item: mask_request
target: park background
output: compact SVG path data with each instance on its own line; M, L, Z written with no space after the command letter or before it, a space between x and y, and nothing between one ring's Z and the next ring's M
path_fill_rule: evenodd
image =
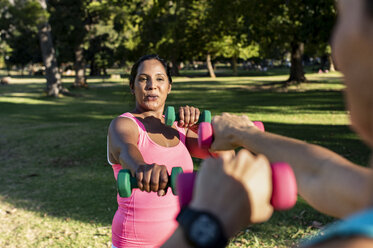
M313 1L277 0L273 1L173 0L96 1L72 0L0 0L0 148L0 247L111 247L111 221L116 210L116 189L112 170L106 160L106 137L108 124L116 116L133 108L133 99L129 93L128 76L131 66L142 54L156 53L170 62L174 81L173 89L166 104L176 106L187 104L210 110L213 115L225 112L248 115L252 120L263 121L267 131L296 138L326 147L361 165L367 165L369 150L350 129L348 116L343 101L343 75L335 70L330 47L330 37L337 13L333 0ZM247 227L231 240L229 247L289 247L304 237L315 233L334 219L314 211L300 196L293 210L274 213L269 222ZM195 158L194 163L197 171L201 161Z

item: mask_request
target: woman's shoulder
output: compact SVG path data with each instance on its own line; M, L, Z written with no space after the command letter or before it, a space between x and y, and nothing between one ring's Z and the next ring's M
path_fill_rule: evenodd
M115 131L113 130L120 131L125 131L138 130L138 126L135 119L132 115L124 115L127 113L123 114L114 118L111 122L109 128L109 132L110 130Z

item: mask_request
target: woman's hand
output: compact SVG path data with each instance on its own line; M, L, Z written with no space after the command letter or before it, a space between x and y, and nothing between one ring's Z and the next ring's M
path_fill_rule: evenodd
M135 176L137 180L138 187L141 191L152 192L150 191L157 192L158 192L158 196L162 196L166 194L166 189L168 181L168 174L166 166L162 165L154 164L147 164L145 165L140 165L137 169L135 173Z
M214 134L214 140L211 146L211 151L226 150L232 150L242 145L236 144L235 139L237 138L235 134L235 130L238 130L242 128L255 127L254 123L245 115L240 116L232 114L226 113L219 115L213 117L212 123Z
M193 208L210 212L219 218L222 222L226 234L229 238L241 229L249 224L262 222L268 220L272 214L273 208L270 204L272 192L272 177L270 165L267 159L262 155L254 156L248 151L243 149L235 156L230 153L221 153L221 157L216 159L210 158L204 161L197 177L193 195L194 197L190 205Z
M200 110L199 109L192 106L185 105L187 106L180 107L179 110L179 117L180 119L177 126L187 128L194 129L198 130L198 125L196 125L197 122L199 118L200 112Z

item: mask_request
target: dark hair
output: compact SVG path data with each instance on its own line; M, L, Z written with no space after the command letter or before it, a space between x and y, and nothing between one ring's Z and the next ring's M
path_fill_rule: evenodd
M369 17L373 18L373 0L365 0L365 6L364 6Z
M129 83L130 87L133 86L135 81L138 69L141 63L147 60L157 59L163 66L165 70L170 84L172 84L171 71L170 67L169 66L164 59L160 58L157 54L151 54L149 55L145 55L139 58L138 60L132 67L129 79Z

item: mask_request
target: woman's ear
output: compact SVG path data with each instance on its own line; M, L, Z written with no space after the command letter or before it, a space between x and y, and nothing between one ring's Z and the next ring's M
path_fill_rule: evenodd
M169 84L168 94L171 92L172 84Z

